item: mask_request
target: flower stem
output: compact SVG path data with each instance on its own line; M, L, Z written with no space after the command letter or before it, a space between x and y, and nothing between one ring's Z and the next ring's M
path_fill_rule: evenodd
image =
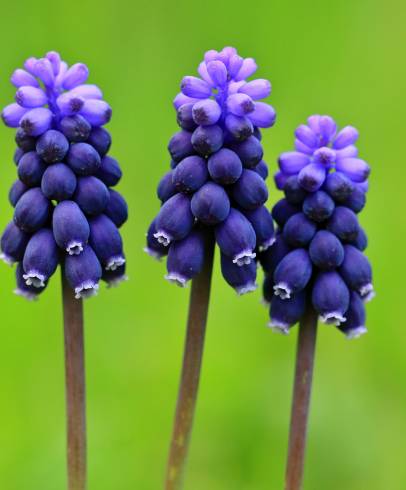
M75 299L74 293L68 284L62 271L62 283L65 353L66 396L67 418L67 456L68 490L85 490L86 486L86 429L84 351L83 324L83 308L82 299Z
M288 452L286 472L286 481L285 490L300 490L302 486L309 408L311 392L315 350L317 331L317 315L313 308L309 307L302 319L299 328L296 362L295 380L294 384Z
M214 240L212 235L207 239L204 265L202 271L192 282L183 363L178 399L168 462L165 489L170 490L180 490L182 485L193 421L199 383L209 302L214 250Z

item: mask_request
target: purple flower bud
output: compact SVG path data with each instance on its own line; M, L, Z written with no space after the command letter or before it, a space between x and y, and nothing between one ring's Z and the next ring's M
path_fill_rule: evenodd
M93 174L97 172L101 165L101 161L100 157L98 153L90 144L86 143L76 143L78 144L71 145L66 160L68 164L75 173L79 175L89 175Z
M25 131L20 128L16 131L15 140L15 141L19 148L24 152L28 152L34 150L35 150L36 144L36 139L26 134Z
M62 132L69 141L74 143L86 141L89 137L91 130L91 126L86 119L78 114L77 115L64 117L60 122L60 128Z
M157 190L157 195L159 199L160 199L162 203L166 202L169 198L176 194L177 192L172 180L174 171L172 170L164 175L158 185ZM192 156L187 158L193 158Z
M16 103L11 104L6 106L2 111L1 116L3 121L6 126L15 128L19 126L20 121L27 112L27 110Z
M227 98L227 107L228 111L237 116L244 116L254 111L255 107L255 103L248 95L240 93L235 94L231 95Z
M344 173L348 177L355 182L361 182L365 181L368 177L370 173L370 168L368 164L364 161L358 158L345 158L339 160L336 165L337 170Z
M234 288L238 295L243 295L247 293L255 291L257 288L256 280L257 268L255 261L252 261L248 264L244 264L240 266L234 263L231 258L221 253L221 269L223 277L230 286Z
M25 250L23 261L23 268L25 273L23 276L27 285L41 288L45 287L45 282L52 276L58 266L59 256L58 249L52 231L47 228L43 228L35 233L30 239Z
M303 211L307 217L316 222L320 223L328 219L333 214L335 207L335 203L328 194L323 191L319 190L319 191L309 194L306 198L303 203Z
M41 189L44 195L49 199L59 201L70 199L75 191L77 183L77 180L75 175L69 167L62 163L57 163L46 168L41 181Z
M236 54L230 57L228 68L228 72L231 79L235 78L242 66L244 61L242 57Z
M339 239L333 234L326 230L319 230L310 243L309 252L310 257L314 265L324 270L331 270L340 266L344 259L344 249Z
M226 148L223 148L211 155L208 161L208 170L211 178L218 184L227 185L235 183L240 177L242 173L242 164L240 159L236 153L231 150Z
M116 287L128 279L128 277L125 272L126 270L126 263L125 263L113 270L103 270L102 275L102 280L106 282L108 288Z
M309 192L314 192L318 190L323 184L325 180L326 176L326 170L322 165L318 164L309 164L300 171L298 175L298 179L300 184L303 188Z
M33 108L40 107L47 103L47 97L44 91L40 88L35 87L31 86L23 86L18 89L16 93L15 98L16 102L21 106L25 108Z
M282 234L277 234L274 243L267 249L263 251L258 254L258 258L261 265L266 273L267 274L273 277L274 272L276 268L279 263L292 249L287 244L283 238Z
M356 291L360 294L364 301L370 301L375 295L372 284L372 270L369 262L366 256L362 252L352 245L345 245L344 248L345 253L344 260L339 270L340 273L349 288Z
M118 229L127 221L128 217L128 207L126 202L122 195L113 189L109 189L109 201L103 213L110 218L116 226Z
M122 240L119 231L112 221L105 215L102 214L89 220L90 230L90 235L89 242L97 256L104 269L113 270L125 263Z
M61 59L60 54L54 51L53 51L46 53L46 57L51 63L54 75L58 75L59 72L61 67Z
M194 149L191 140L193 134L184 130L181 130L174 135L171 139L168 145L168 149L171 156L174 161L178 162L189 156L194 154Z
M230 210L230 203L229 198L225 190L220 186L212 182L208 182L200 188L193 196L191 202L191 209L193 214L198 220L207 225L215 225L222 222L228 217Z
M218 103L211 99L204 99L194 104L192 111L193 119L196 124L204 126L216 124L221 116L221 109Z
M53 118L53 114L49 109L45 108L36 108L29 111L24 114L19 122L21 127L28 135L37 137L47 131L51 126Z
M256 237L255 232L251 224L244 215L235 209L231 208L228 216L226 220L216 226L215 231L216 240L219 247L222 252L233 260L233 262L240 266L249 264L254 259L256 255L253 251L256 246Z
M314 148L310 148L304 144L304 143L297 139L295 139L294 145L297 152L303 153L307 155L312 156L314 151Z
M356 238L352 241L351 240L350 244L353 245L360 250L363 251L367 248L368 242L368 238L365 232L362 228L363 227L359 227L358 233Z
M24 253L29 239L29 235L20 229L14 222L10 222L5 229L1 237L1 251L0 258L6 263L10 265L23 259Z
M38 60L34 57L30 57L24 62L24 66L25 70L29 72L31 74L36 76L35 70L35 66Z
M284 300L301 291L307 286L312 274L312 264L308 252L304 249L300 248L288 253L279 263L275 270L273 277L275 283L274 288L274 294Z
M86 100L73 92L66 92L57 97L56 103L62 115L70 116L79 113L82 109Z
M296 138L308 147L313 148L317 146L318 144L318 140L317 135L312 129L305 125L301 125L296 129L295 134Z
M146 246L144 250L147 254L156 259L159 260L168 253L169 247L164 245L157 240L155 236L156 232L157 232L156 227L156 220L153 220L148 229L146 236Z
M357 218L353 211L343 206L337 206L332 216L328 222L326 228L331 232L335 234L340 240L345 241L352 241L357 237L359 226Z
M201 231L193 230L186 237L179 241L172 243L169 248L167 263L167 269L168 273L165 277L168 281L172 282L182 287L186 286L187 282L200 273L204 263L204 259L206 238L205 234Z
M366 194L360 188L356 187L355 187L349 197L342 202L343 205L349 208L356 213L359 213L364 207L366 203Z
M227 69L223 62L214 60L207 63L207 71L209 75L215 86L220 87L224 87L227 82Z
M214 87L215 85L209 74L207 69L207 65L205 61L202 61L199 65L197 70L201 78L205 81L211 86Z
M193 118L193 111L194 103L187 103L180 106L177 110L177 122L181 128L187 131L193 131L196 129L197 125Z
M338 327L345 335L349 339L354 339L359 337L367 332L365 325L366 316L364 303L358 293L352 291L350 297L350 304L348 309L345 315L347 320Z
M61 132L54 130L49 130L42 135L38 140L36 147L36 150L38 154L45 162L49 164L62 161L67 153L69 149L69 143L65 136Z
M21 230L31 233L36 231L43 227L49 218L51 207L51 205L47 198L43 195L40 188L36 187L29 190L21 196L16 205L14 212L14 221Z
M342 159L347 158L353 158L358 156L358 149L353 145L349 145L340 150L335 150L336 156L336 160L337 162Z
M285 240L290 246L295 247L306 247L310 242L314 236L317 230L317 226L312 220L308 219L304 213L300 212L290 217L285 224L283 230L283 236Z
M193 104L201 99L198 98L188 97L181 92L174 98L173 103L175 109L178 110L182 105L187 104Z
M369 186L369 182L367 181L363 181L365 182L358 183L354 186L363 192L365 193L368 192Z
M11 188L10 189L8 197L9 197L9 201L14 208L20 198L28 189L28 187L22 182L18 179L13 183L13 184Z
M89 75L89 71L86 65L82 63L76 63L69 68L66 73L64 77L63 84L63 89L69 90L73 88L86 82Z
M35 187L40 185L43 174L47 167L35 151L31 151L24 154L19 161L17 170L19 179L25 184L29 187Z
M98 86L91 84L86 84L82 85L79 85L70 91L70 93L74 94L78 97L80 97L86 99L101 99L103 98L103 94L101 90Z
M91 99L86 99L80 113L80 114L86 118L92 126L101 126L108 123L112 116L112 109L105 101L101 100Z
M187 76L183 78L181 85L181 90L183 94L189 97L198 98L198 99L207 98L211 96L211 88L209 84L205 81L197 77Z
M290 217L301 211L299 207L288 202L287 199L282 199L273 206L272 211L272 216L274 220L281 227L283 227Z
M256 102L254 111L253 111L247 116L255 126L262 128L266 128L271 127L274 125L276 118L276 113L273 107L268 104L261 102Z
M43 292L46 287L47 283L46 281L43 287L36 287L32 285L27 285L23 276L25 273L23 267L21 263L18 263L16 270L16 288L14 291L15 294L24 298L30 301L36 300L39 294Z
M155 238L161 243L167 246L174 240L180 240L188 235L192 229L194 222L194 218L191 211L190 198L183 194L180 193L175 195L163 204L156 219L156 229Z
M333 148L339 150L347 146L352 145L357 141L358 137L358 131L354 127L350 126L346 126L338 133L333 143Z
M273 297L273 286L274 284L272 275L266 274L265 274L263 283L262 288L262 296L263 294L262 302L265 306L269 307Z
M109 199L109 193L105 184L95 176L88 176L86 177L81 177L77 179L77 184L74 199L79 206L86 214L95 216L101 214L107 206Z
M90 231L88 221L83 213L75 202L66 200L59 203L56 207L53 214L53 231L56 242L60 248L67 252L70 255L78 255L82 253L89 238Z
M294 204L302 204L307 195L307 193L301 186L296 175L292 176L288 177L283 188L284 193L286 198L289 203Z
M288 175L296 174L306 167L310 162L310 160L308 156L302 153L296 152L286 152L281 154L278 160L279 166L282 172Z
M258 165L254 168L254 171L258 173L262 178L265 181L267 178L269 174L269 172L267 164L262 160L261 160Z
M256 100L265 98L269 96L271 92L271 85L269 81L264 79L258 79L245 83L239 90L239 92L247 95L253 99Z
M208 173L206 160L198 156L189 156L182 160L173 171L172 182L178 192L192 193L198 190L208 179Z
M327 175L323 188L334 200L338 202L342 202L346 200L351 194L354 189L354 185L348 177L342 173L336 171Z
M107 130L101 127L96 127L91 130L91 132L87 142L94 147L101 157L105 156L109 150L111 146L111 142L112 142L110 134Z
M26 71L22 69L16 69L13 73L11 77L11 82L14 86L18 88L24 86L40 87L39 86L39 84L35 77Z
M24 155L24 151L22 149L18 148L17 147L14 153L13 158L14 163L18 166L18 164L22 156Z
M46 87L51 87L54 82L54 76L52 64L49 60L45 58L40 59L35 61L33 65L33 70L35 75L43 82Z
M65 275L67 280L74 291L77 299L90 297L97 294L99 287L98 283L102 275L102 269L99 261L93 249L88 245L86 245L82 253L78 255L68 255L65 259Z
M263 149L261 144L255 136L251 136L242 142L236 142L229 145L232 150L238 155L244 167L249 169L253 169L262 160L263 156Z
M265 206L262 206L254 210L248 211L243 211L243 213L250 222L253 227L256 234L257 247L259 251L263 251L270 247L274 243L275 239L275 235L273 222L271 214Z
M217 151L222 147L224 138L223 136L223 132L220 126L216 125L210 126L200 126L194 131L192 135L191 142L195 151L204 157L208 156Z
M278 190L283 190L286 184L286 182L289 177L289 175L285 174L281 171L279 171L274 174L274 181L276 186Z
M243 80L249 77L254 74L257 69L257 65L254 59L252 58L245 58L240 69L238 73L234 78L235 81L238 81Z
M327 169L331 168L334 163L336 159L336 152L333 150L327 147L321 147L314 151L313 158L313 162L322 165Z
M327 272L319 272L315 280L312 293L312 302L314 307L319 314L322 322L328 324L332 324L337 326L346 321L345 312L349 309L350 293L345 283L339 274L333 270Z
M104 182L108 186L113 186L117 185L120 180L122 176L122 172L117 160L107 155L102 158L100 166L95 174L98 178Z
M337 128L335 121L329 116L320 116L319 123L318 125L321 138L321 144L326 145L330 142L335 135Z
M225 126L227 130L235 141L243 141L253 134L253 126L251 122L248 118L244 117L237 116L233 114L228 114L225 119Z
M273 296L271 301L270 314L271 319L269 326L273 331L287 335L289 332L290 327L299 321L305 312L306 306L306 296L304 290L293 295L287 299L283 299L276 295Z
M240 178L233 186L232 191L232 195L237 204L242 208L248 210L253 210L258 208L264 204L268 197L268 190L264 181L257 173L252 170L244 169Z

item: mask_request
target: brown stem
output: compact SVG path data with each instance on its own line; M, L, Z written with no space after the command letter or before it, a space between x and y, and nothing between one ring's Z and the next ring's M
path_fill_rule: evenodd
M68 490L85 490L86 486L86 426L85 403L85 382L84 359L83 316L83 308L82 299L75 299L73 291L67 282L62 271L62 283L65 353L66 395L67 419L67 456Z
M183 363L178 399L168 462L165 486L166 490L181 490L188 451L198 390L204 343L211 283L214 249L214 241L212 235L207 241L205 258L203 270L192 282Z
M309 308L300 322L297 350L295 378L293 393L293 398L289 441L286 474L286 481L285 490L301 490L302 486L307 430L308 419L312 382L314 359L317 331L317 315L313 308Z

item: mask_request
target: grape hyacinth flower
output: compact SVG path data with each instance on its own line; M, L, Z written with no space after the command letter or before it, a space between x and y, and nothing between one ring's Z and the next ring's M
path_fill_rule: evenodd
M264 79L250 79L258 69L254 59L241 57L233 47L227 47L220 51L211 50L206 52L198 68L198 76L187 76L182 79L180 90L173 102L180 128L169 141L168 148L171 157L170 168L160 181L157 192L162 207L148 228L146 252L159 259L167 255L167 280L183 287L193 280L187 338L180 396L176 414L174 432L169 459L166 489L179 489L187 451L187 444L181 445L179 440L188 440L196 397L208 304L214 241L221 251L221 268L224 279L240 295L256 289L256 257L259 252L268 249L274 241L274 227L271 215L265 206L268 196L265 180L268 174L267 166L263 159L263 150L261 142L261 130L273 126L276 117L274 109L263 100L271 94L271 83ZM191 406L187 399L194 401Z
M334 325L350 340L366 333L365 303L373 297L372 268L364 252L367 245L366 235L359 222L359 214L365 205L370 169L368 164L358 156L358 150L355 145L359 132L351 125L338 130L335 121L329 116L314 115L308 118L308 124L299 126L295 132L295 150L281 154L279 158L279 170L275 175L275 185L284 192L284 197L273 206L272 215L278 226L276 240L273 246L261 253L259 258L265 273L263 289L264 299L270 303L270 328L286 335L295 323L299 323L297 358L286 474L286 490L299 490L302 486L306 433L318 319L325 324Z
M16 130L15 137L17 148L14 155L18 178L11 187L9 199L14 209L13 221L8 224L1 238L1 257L9 264L17 264L15 293L31 300L36 298L48 285L59 264L62 271L67 373L68 433L68 468L70 488L81 489L85 486L85 463L83 337L82 299L97 294L100 279L109 284L116 284L125 278L125 259L121 237L118 228L127 220L127 206L123 197L114 188L121 178L121 170L117 161L108 154L111 144L111 136L103 126L109 122L112 112L99 87L88 83L89 70L85 64L79 63L70 66L55 52L49 52L42 58L28 58L21 69L16 69L10 79L16 88L15 102L2 109L2 119L6 125Z

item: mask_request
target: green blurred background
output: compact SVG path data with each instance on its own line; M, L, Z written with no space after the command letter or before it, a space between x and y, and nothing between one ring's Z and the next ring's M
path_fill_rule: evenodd
M406 487L406 376L404 315L405 235L404 164L406 74L404 64L406 7L401 0L282 1L228 2L105 1L35 2L22 0L3 7L0 23L0 105L9 104L14 94L8 75L30 55L40 56L50 49L58 50L68 62L84 61L91 68L91 81L101 85L115 113L109 126L114 138L112 154L121 162L125 175L119 187L129 201L132 219L123 227L130 281L86 302L86 331L89 449L89 490L161 489L177 392L189 292L164 282L164 264L158 264L142 252L146 227L158 209L155 186L169 165L166 143L177 127L171 103L183 75L194 73L206 49L235 45L243 56L254 56L259 64L259 76L271 79L274 88L270 100L278 112L277 125L264 133L265 157L275 171L277 154L292 147L294 128L312 113L328 113L341 125L353 124L360 130L360 153L372 165L371 190L362 219L370 238L368 254L374 265L377 298L368 307L369 335L350 343L337 331L323 325L319 336L305 481L307 490L398 490ZM283 483L296 334L287 338L273 334L266 328L267 312L259 303L260 292L240 298L222 281L216 262L201 386L185 489L200 490L281 490ZM0 346L0 488L6 490L57 490L65 488L65 418L63 348L59 277L54 278L47 292L33 305L12 294L14 273L3 264L0 268L1 341ZM0 224L3 229L13 214L6 195L16 173L12 160L14 131L0 126L1 177L0 182ZM279 198L270 181L270 203Z

